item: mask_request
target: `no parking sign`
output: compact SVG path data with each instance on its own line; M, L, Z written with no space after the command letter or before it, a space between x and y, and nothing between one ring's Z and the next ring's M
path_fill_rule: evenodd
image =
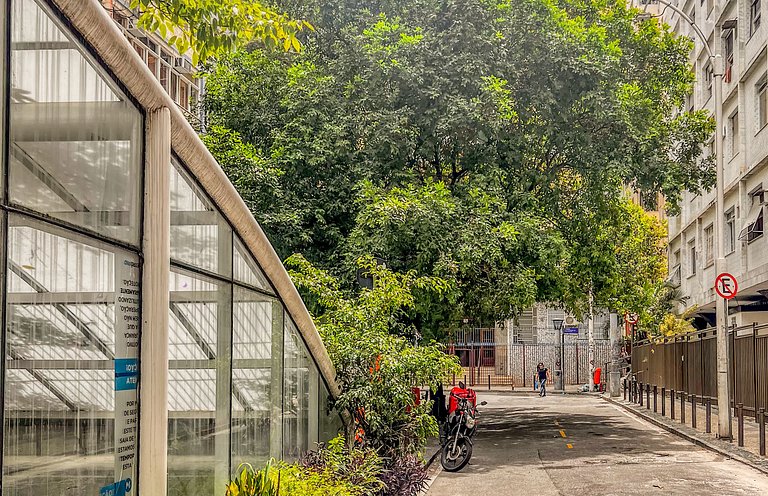
M715 290L719 296L727 300L733 299L738 294L738 284L736 278L732 275L728 273L723 273L718 275L715 282Z

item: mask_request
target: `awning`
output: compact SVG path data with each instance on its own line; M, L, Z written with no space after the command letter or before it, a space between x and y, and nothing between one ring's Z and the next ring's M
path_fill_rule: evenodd
M749 241L753 239L757 236L763 233L763 204L759 202L755 202L750 210L742 229L737 239L744 241Z

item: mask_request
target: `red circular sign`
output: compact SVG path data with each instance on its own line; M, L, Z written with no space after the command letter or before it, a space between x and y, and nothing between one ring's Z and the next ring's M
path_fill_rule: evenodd
M733 299L738 294L738 284L735 277L728 273L723 273L718 275L715 282L715 290L719 296L727 300Z

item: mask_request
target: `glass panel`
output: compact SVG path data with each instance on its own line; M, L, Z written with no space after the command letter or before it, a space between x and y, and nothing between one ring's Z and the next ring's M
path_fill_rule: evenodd
M234 277L235 281L248 285L273 293L271 286L266 277L248 250L239 238L236 237L233 263L234 269Z
M171 167L170 188L171 222L171 258L196 267L225 276L231 276L232 254L231 228L200 190L189 180L179 164L174 163Z
M8 237L8 286L4 445L3 494L15 496L45 494L98 494L106 488L125 487L127 496L135 494L131 489L136 478L135 465L139 324L139 261L135 254L23 217L11 215Z
M326 442L336 437L342 430L343 426L340 415L334 410L330 410L331 396L326 385L321 378L318 378L319 382L319 390L320 394L319 403L319 442Z
M232 469L236 470L240 464L246 462L256 465L266 462L269 458L270 440L272 357L273 300L259 293L236 287L234 295L233 314L233 368L232 401Z
M105 77L75 40L64 32L34 0L15 0L12 9L11 94L10 125L10 201L52 217L137 246L140 238L140 179L142 159L142 116Z
M230 376L231 366L231 286L182 271L172 271L170 279L170 309L169 387L168 496L208 496L217 492L213 488L224 486L229 473Z
M286 323L284 343L284 376L283 399L283 458L288 459L296 459L309 448L309 425L310 359L303 342L295 325L290 319L286 317Z

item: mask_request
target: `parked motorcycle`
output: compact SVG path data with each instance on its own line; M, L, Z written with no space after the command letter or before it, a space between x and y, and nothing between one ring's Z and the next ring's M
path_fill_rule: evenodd
M444 470L451 472L458 472L468 464L472 455L473 446L471 438L476 434L477 426L476 393L472 390L461 387L461 392L450 392L450 399L455 402L455 409L449 413L448 419L444 427L447 433L444 439L441 455L441 464ZM484 401L480 405L488 404Z

